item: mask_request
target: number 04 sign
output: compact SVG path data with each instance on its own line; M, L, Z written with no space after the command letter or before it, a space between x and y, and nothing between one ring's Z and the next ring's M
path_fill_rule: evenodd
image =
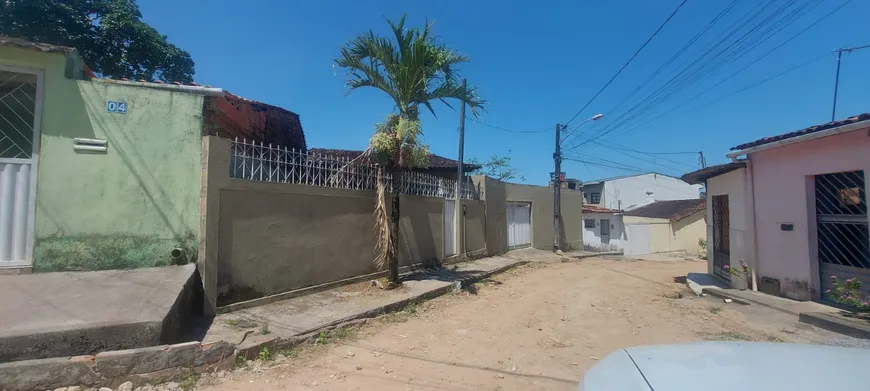
M107 101L107 112L111 113L126 114L127 112L127 102L113 101Z

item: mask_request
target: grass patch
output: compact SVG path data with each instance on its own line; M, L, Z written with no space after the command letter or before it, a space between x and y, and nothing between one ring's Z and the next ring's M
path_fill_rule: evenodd
M268 335L270 332L268 324L263 324L260 328L259 332L260 332L261 335Z
M199 376L195 374L191 373L180 380L179 385L180 388L185 391L193 390L196 387Z
M257 359L261 361L268 361L272 360L273 356L273 354L268 347L263 347L259 353L258 354Z
M419 302L416 300L410 302L400 311L395 312L386 314L380 318L384 321L387 322L403 323L409 320L418 313L419 309Z
M709 306L709 311L714 314L717 314L721 312L723 308L720 306L711 306L710 308Z
M723 331L725 332L706 333L702 333L698 334L705 340L710 341L751 341L752 338L744 334L734 331Z
M247 364L247 358L242 355L238 355L235 360L236 367L239 368L245 367Z

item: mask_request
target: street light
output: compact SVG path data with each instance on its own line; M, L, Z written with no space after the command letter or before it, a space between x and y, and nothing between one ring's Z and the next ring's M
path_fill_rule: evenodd
M583 124L589 121L595 121L603 117L603 114L599 113L581 122L564 137L561 137L561 132L564 128L563 125L556 124L556 136L555 151L553 155L554 159L555 172L554 185L554 251L561 251L561 229L560 225L561 213L561 160L562 160L561 147L562 142Z
M560 143L568 138L573 132L577 130L580 126L589 121L596 121L600 119L605 115L600 113L599 113L581 122L577 125L569 132L565 136L561 138Z

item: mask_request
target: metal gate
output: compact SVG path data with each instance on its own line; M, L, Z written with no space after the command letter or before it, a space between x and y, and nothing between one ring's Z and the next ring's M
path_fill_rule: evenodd
M531 233L530 224L531 204L527 203L507 203L507 210L508 238L508 244L511 249L531 246Z
M30 266L32 258L33 229L36 183L36 166L38 151L39 122L41 117L42 95L42 71L0 66L0 267Z
M602 247L607 248L609 247L610 239L610 224L609 219L600 219L600 234Z
M444 212L444 216L443 220L444 222L443 232L444 238L444 254L446 258L456 254L455 243L455 200L445 199L443 214Z
M714 274L726 279L730 280L730 274L723 269L725 265L730 265L730 239L729 200L728 195L718 195L712 197L713 231L713 268Z
M627 233L624 249L625 254L633 255L634 254L650 254L650 228L648 224L633 224L631 225L625 225L626 235Z
M841 281L855 277L865 283L862 289L865 295L870 294L870 235L868 235L868 221L864 171L853 171L819 175L815 175L815 203L817 219L819 270L823 301L827 299L825 292L832 288L831 276L836 276Z

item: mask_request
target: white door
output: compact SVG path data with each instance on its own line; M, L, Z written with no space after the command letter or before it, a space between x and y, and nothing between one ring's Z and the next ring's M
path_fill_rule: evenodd
M626 225L625 227L627 235L627 241L624 246L624 254L646 254L650 253L650 230L649 225L643 224L637 225Z
M455 200L445 199L444 208L444 219L443 217L444 224L443 229L444 241L444 254L446 258L456 254L455 247Z
M36 178L38 155L39 126L42 102L42 71L0 66L0 268L5 267L30 266L32 262Z
M531 242L530 215L532 206L528 203L507 203L507 210L508 236L508 244L510 248L520 248L530 246Z

